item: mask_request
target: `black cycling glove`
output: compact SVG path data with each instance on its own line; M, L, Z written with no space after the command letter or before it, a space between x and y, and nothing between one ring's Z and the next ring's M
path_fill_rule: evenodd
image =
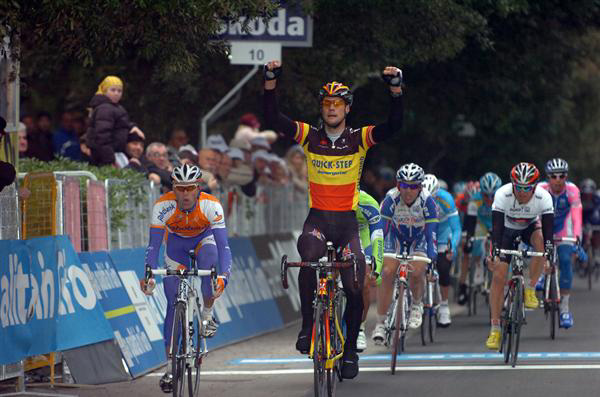
M266 64L265 64L263 68L264 75L264 79L268 81L278 79L281 75L282 71L282 67L281 66L274 68L271 70L269 70Z

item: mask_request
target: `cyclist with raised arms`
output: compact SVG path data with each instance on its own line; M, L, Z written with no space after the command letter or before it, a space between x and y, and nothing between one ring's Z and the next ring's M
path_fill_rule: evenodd
M476 236L485 236L491 232L492 228L492 205L495 193L502 185L502 181L498 175L492 172L488 172L479 179L480 190L470 198L464 223L464 228L466 232L465 242L463 246L463 252L466 254L471 254L475 259L474 263L478 263L478 261L484 254L483 241L479 240L475 242L471 241L471 237ZM468 301L466 279L468 274L469 260L468 255L464 255L461 265L461 270L459 280L459 285L458 304L463 305Z
M441 294L441 300L439 308L436 315L436 321L439 326L444 328L451 325L451 316L448 302L448 298L450 282L450 272L453 261L456 257L461 238L462 231L460 218L452 196L449 192L439 187L439 183L437 177L432 174L426 174L423 185L429 192L435 200L438 220L437 237L437 269L439 276L439 282Z
M201 290L203 298L202 320L204 325L204 337L213 337L218 327L213 318L213 307L215 299L224 292L231 269L232 256L229 247L223 209L218 199L211 195L200 191L199 185L202 174L198 167L185 164L174 169L171 176L173 181L173 190L161 196L155 204L152 212L149 243L146 253L146 264L154 269L158 267L159 252L161 244L165 240L165 265L172 270L182 265L188 267L190 250L195 250L198 269L208 270L214 266L218 268L217 290L213 293L209 275L202 278ZM164 324L164 337L167 357L170 349L175 302L180 280L175 276L163 277L163 284L167 302L167 311ZM172 387L172 373L169 359L167 371L160 380L160 388L168 394ZM152 294L156 282L151 278L147 284L142 279L141 288L145 294Z
M363 300L362 293L365 271L364 256L361 251L356 215L359 193L359 182L367 150L377 143L390 139L401 128L403 112L402 97L402 72L397 67L387 66L381 74L390 87L391 107L387 122L374 126L351 128L346 123L346 116L350 111L353 99L352 91L345 85L335 81L325 84L319 92L320 114L323 122L321 127L315 127L303 122L293 121L280 112L276 101L275 90L282 69L280 61L271 61L264 67L264 111L267 125L293 139L302 146L307 159L309 186L309 213L297 244L302 261L317 261L326 254L326 241L331 241L338 250L348 246L359 262L359 288L354 288L354 277L352 268L340 271L348 305L345 314L347 333L342 361L342 377L350 379L358 375L358 356L356 352L356 344L363 312ZM316 285L315 270L301 267L298 278L303 322L295 348L302 353L309 353L313 320L313 302Z
M554 212L552 198L549 193L538 184L540 173L534 164L522 162L514 166L511 171L511 183L506 184L496 191L492 207L492 233L493 255L492 262L488 261L490 269L493 273L490 295L491 329L486 344L488 349L499 350L501 342L500 318L502 307L510 257L498 254L498 249L518 249L514 244L516 236L521 236L523 242L532 246L536 252L546 252L546 257L535 257L531 259L529 273L530 277L529 284L525 290L525 307L532 309L539 307L535 292L535 285L542 271L544 261L551 257L554 249L553 234Z
M356 212L361 245L365 256L372 257L375 262L370 264L373 269L367 269L367 273L373 270L378 274L381 275L383 264L383 252L384 248L383 231L383 221L380 214L379 204L374 198L364 191L360 190L358 208ZM365 324L370 304L370 291L371 277L365 277L363 293L363 304L364 306L361 325L357 340L357 350L360 352L366 349L367 343L365 332ZM382 281L380 276L376 279L378 284Z
M384 253L389 254L397 254L402 252L402 247L406 243L409 249L408 255L428 257L432 262L432 267L437 256L437 245L436 238L438 223L435 200L422 186L425 176L423 169L415 163L401 165L396 175L397 187L388 191L381 205L381 215L385 223L384 230ZM377 322L371 337L377 344L381 344L385 336L384 320L392 298L395 277L399 263L397 259L390 257L385 257L382 284L378 290L377 313ZM423 306L422 302L427 264L422 261L412 261L410 265L412 270L409 283L413 298L410 317L408 324L410 328L418 328L422 322Z
M570 237L582 242L582 208L580 194L578 187L567 180L569 168L567 162L560 158L554 158L547 162L545 170L548 177L548 182L543 182L539 185L549 191L553 200L554 210L554 238ZM560 308L559 327L568 329L573 326L573 316L569 309L570 291L573 277L572 264L574 254L578 248L576 243L568 242L557 242L557 249L559 268L559 286L561 295Z

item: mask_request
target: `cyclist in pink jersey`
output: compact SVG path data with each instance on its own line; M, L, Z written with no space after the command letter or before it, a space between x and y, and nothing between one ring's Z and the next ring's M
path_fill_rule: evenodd
M576 238L581 242L582 236L582 208L579 188L574 184L567 181L568 169L568 163L560 158L555 158L548 161L545 168L548 178L548 182L540 183L540 186L549 191L552 197L554 206L554 238L560 238L565 237ZM557 250L560 274L559 285L561 294L559 326L567 329L573 326L573 316L569 309L570 290L572 285L572 264L574 255L577 250L577 244L569 242L557 242Z

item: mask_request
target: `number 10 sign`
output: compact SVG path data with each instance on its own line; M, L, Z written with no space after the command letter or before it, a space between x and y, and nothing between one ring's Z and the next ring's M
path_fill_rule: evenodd
M268 42L262 41L232 41L231 46L230 61L232 65L261 65L272 60L281 60L281 43Z

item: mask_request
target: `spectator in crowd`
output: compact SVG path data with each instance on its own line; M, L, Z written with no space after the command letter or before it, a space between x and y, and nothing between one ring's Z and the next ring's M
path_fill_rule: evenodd
M188 144L180 147L177 154L180 160L181 164L196 165L197 167L198 153L193 146Z
M26 126L24 123L20 122L17 129L18 137L19 154L19 158L24 158L28 157L28 144Z
M248 141L240 139L232 139L229 145L230 148L236 148L241 150L243 154L244 158L244 162L248 164L249 165L251 165L252 161L251 162L251 157L252 151L251 153L252 145Z
M287 186L290 180L289 172L285 160L274 154L270 154L269 167L272 183L277 186Z
M97 165L104 165L115 164L115 153L120 152L125 152L125 148L128 134L137 134L145 139L143 132L130 121L127 111L119 104L123 93L123 83L117 76L107 76L100 84L96 93L89 103L92 110L90 118L90 123L87 134L87 145L90 147L92 164Z
M270 143L274 143L277 139L277 135L274 131L270 130L260 131L260 123L257 117L252 113L247 113L242 115L240 119L239 125L234 135L234 139L239 139L245 141L249 143L252 139L260 136L266 139Z
M269 168L269 162L271 158L270 154L264 150L258 150L252 153L252 162L255 170L258 175L257 178L257 183L261 185L267 185L271 184L271 172Z
M299 194L306 194L308 190L308 183L306 159L302 147L299 145L291 146L286 153L285 159L290 173L291 181L294 187L294 190Z
M129 134L127 140L126 150L126 154L128 159L128 163L125 168L131 169L138 172L148 175L149 173L147 166L149 161L144 157L144 139L140 136L136 134Z
M182 146L186 146L189 142L189 138L187 133L184 129L180 128L176 128L171 131L167 145L167 148L169 156L169 160L174 166L178 166L181 163L178 154L179 150Z
M32 134L35 130L36 129L34 116L28 114L21 117L21 121L26 127L26 131L28 135Z
M396 172L392 168L385 166L378 168L378 178L375 184L375 189L377 193L380 197L385 197L385 194L392 188L396 186L396 177L395 179Z
M229 184L228 182L228 178L230 174L232 166L232 160L230 156L226 153L222 153L221 158L219 164L217 168L217 176L216 174L218 180L221 185L225 184Z
M45 112L38 112L35 123L31 129L27 128L28 150L28 157L35 158L41 161L50 161L54 160L53 144L52 140L51 123L51 117L49 113Z
M54 133L52 138L53 142L53 148L55 156L64 157L76 161L81 161L81 151L79 137L75 131L73 119L74 119L74 114L69 111L64 111L61 116L61 123L59 128Z
M162 191L165 192L172 190L171 174L173 170L173 166L168 159L168 152L166 147L163 143L155 142L148 145L146 152L146 157L148 160L148 164L147 168L149 172L148 178L158 184L159 182L162 186Z
M207 137L206 146L206 148L210 149L219 153L220 154L226 153L227 152L229 148L225 140L221 134L214 134Z
M198 156L198 164L201 169L203 174L202 179L207 184L207 188L201 187L202 191L212 192L210 191L218 190L219 186L218 181L215 176L217 172L217 168L220 160L220 154L212 149L204 148L199 151Z
M251 151L253 152L259 150L263 150L269 152L271 151L271 146L267 140L263 137L255 137L250 141L251 147Z
M245 156L241 149L237 148L230 148L226 155L231 159L232 163L226 182L229 185L241 186L241 190L246 196L253 197L256 193L256 179L258 175L251 166L250 162L245 160Z

